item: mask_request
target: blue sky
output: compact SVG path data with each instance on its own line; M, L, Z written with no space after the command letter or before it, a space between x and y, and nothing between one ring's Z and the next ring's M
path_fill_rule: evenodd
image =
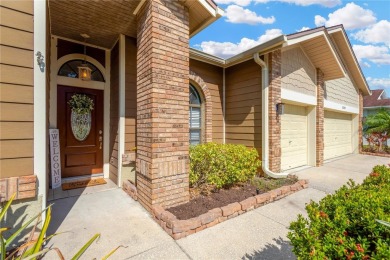
M343 1L339 0L213 0L225 11L225 15L191 39L190 46L217 56L225 58L232 56L254 46L271 39L281 34L290 34L301 30L324 25L329 26L343 23L362 69L371 89L385 88L390 96L390 0Z

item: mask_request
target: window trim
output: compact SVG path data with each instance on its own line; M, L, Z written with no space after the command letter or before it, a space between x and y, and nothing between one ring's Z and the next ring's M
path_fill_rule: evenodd
M193 88L199 99L200 103L201 104L191 104L190 102L189 107L201 108L200 109L200 116L201 118L200 123L200 127L191 127L189 124L189 134L192 129L195 130L200 130L200 137L199 144L201 144L205 142L205 119L204 121L205 115L205 99L204 99L202 91L194 84L193 83L189 83L189 88L190 92L188 93L191 93L191 88ZM189 143L191 140L189 135L189 137ZM190 122L190 118L189 117L189 120ZM189 115L190 116L190 112Z

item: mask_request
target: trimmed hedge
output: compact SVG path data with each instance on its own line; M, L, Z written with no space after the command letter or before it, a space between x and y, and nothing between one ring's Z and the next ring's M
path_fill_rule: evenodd
M201 187L206 184L211 185L218 189L230 186L237 183L246 181L251 179L256 175L257 171L261 164L258 153L255 148L248 148L243 145L207 143L206 143L190 147L190 185L193 187Z
M312 202L305 207L308 214L308 220L299 214L297 221L290 223L290 231L288 236L293 246L293 251L299 259L390 259L390 227L379 223L375 219L390 221L390 168L383 166L375 166L372 172L364 181L361 185L357 185L351 180L332 195L328 195L318 203Z

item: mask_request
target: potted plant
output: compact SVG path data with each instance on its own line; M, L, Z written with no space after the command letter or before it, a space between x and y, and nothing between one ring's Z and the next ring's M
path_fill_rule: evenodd
M73 94L68 102L71 110L71 126L72 132L75 138L79 141L84 141L88 136L90 132L91 128L91 112L94 108L94 104L93 100L88 95L84 94Z

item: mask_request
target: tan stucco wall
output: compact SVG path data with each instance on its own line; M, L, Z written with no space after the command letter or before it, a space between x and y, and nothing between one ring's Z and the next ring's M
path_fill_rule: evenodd
M359 98L357 89L353 85L353 84L348 76L340 79L330 80L325 82L325 100L327 100L341 104L353 107L359 107Z
M282 76L281 85L282 89L287 89L312 96L316 96L316 75L315 69L300 47L295 48L282 51L282 67L281 72Z

